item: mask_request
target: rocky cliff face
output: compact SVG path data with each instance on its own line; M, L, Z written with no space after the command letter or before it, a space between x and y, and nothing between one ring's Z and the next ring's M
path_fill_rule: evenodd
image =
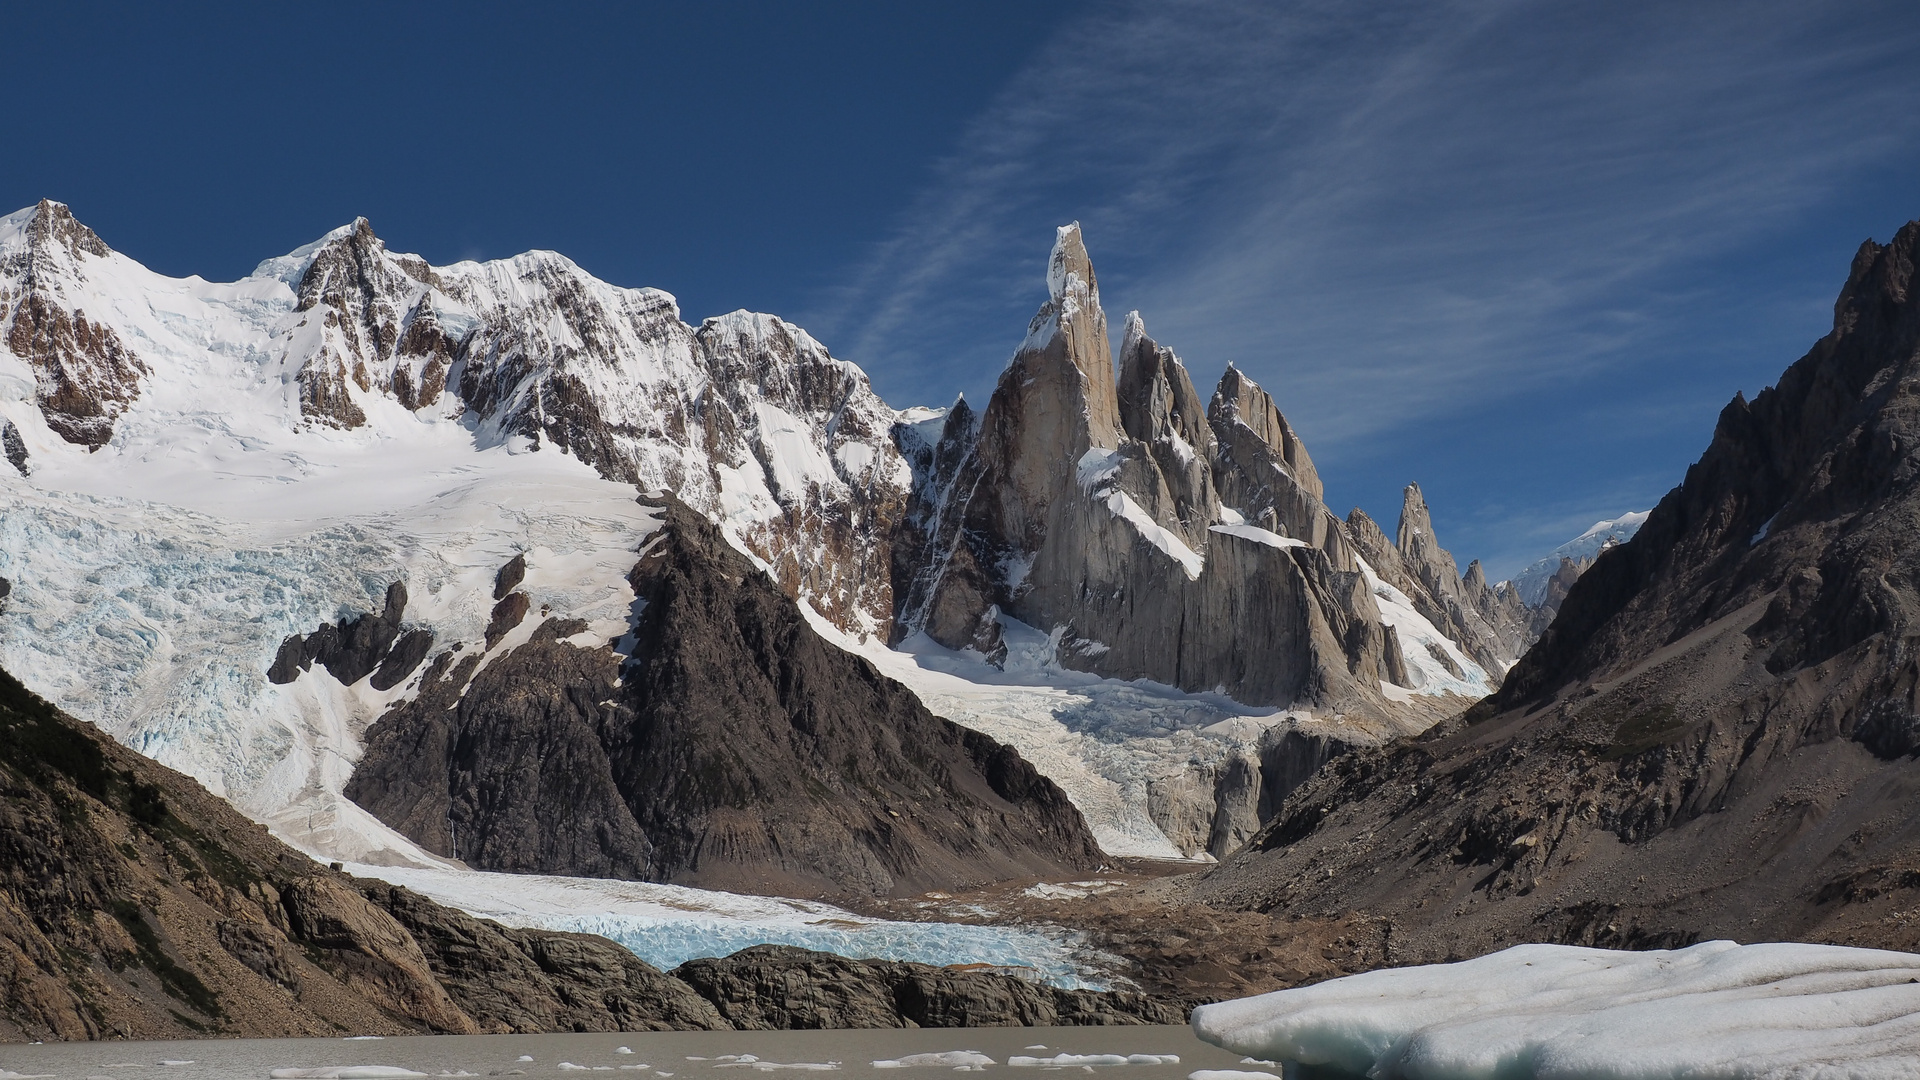
M1904 912L1920 898L1920 837L1912 807L1919 736L1920 557L1910 539L1920 515L1920 304L1913 287L1920 223L1912 223L1886 245L1864 244L1836 305L1833 331L1751 402L1737 395L1722 413L1708 449L1630 541L1607 550L1571 585L1553 623L1496 694L1456 723L1402 746L1348 755L1289 798L1251 848L1200 886L1203 896L1260 908L1374 910L1392 918L1398 961L1475 953L1523 939L1634 946L1753 935L1910 949L1920 944Z
M376 723L347 795L414 840L483 868L624 877L784 894L894 893L1091 869L1100 857L1076 809L1013 750L927 713L910 692L815 634L798 608L699 514L671 499L661 503L665 526L642 552L631 576L640 611L621 652L577 642L584 625L549 618L519 647L490 654L443 652L431 662L418 695Z
M1405 647L1384 619L1352 532L1328 511L1312 460L1268 393L1230 367L1204 407L1179 357L1149 337L1137 312L1127 318L1116 381L1097 284L1078 226L1061 228L1049 264L1049 294L975 428L972 412L955 408L936 441L919 424L899 436L920 477L897 550L919 557L895 562L896 638L922 630L944 645L995 654L1001 616L1054 633L1061 664L1110 676L1153 679L1190 690L1220 690L1241 701L1383 715L1397 710L1381 684L1419 685L1394 659ZM1379 545L1389 578L1422 600L1421 613L1469 650L1475 673L1446 658L1458 679L1498 677L1512 654L1467 593L1412 488L1399 546Z

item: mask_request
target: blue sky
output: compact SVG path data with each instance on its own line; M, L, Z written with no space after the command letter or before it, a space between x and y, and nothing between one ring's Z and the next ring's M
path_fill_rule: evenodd
M1920 214L1920 7L1907 2L1584 3L1579 0L1158 3L695 4L646 6L310 5L297 9L40 6L9 15L7 152L0 154L0 204L60 198L115 246L163 272L228 279L359 214L394 246L441 262L552 247L610 281L669 289L692 320L743 306L792 318L866 370L894 405L984 398L1039 301L1053 225L1082 220L1110 311L1142 310L1150 332L1183 356L1204 392L1231 360L1271 389L1315 455L1336 511L1359 504L1391 528L1405 481L1422 482L1444 544L1505 574L1598 518L1653 504L1706 445L1716 413L1735 391L1757 392L1825 331L1853 249Z

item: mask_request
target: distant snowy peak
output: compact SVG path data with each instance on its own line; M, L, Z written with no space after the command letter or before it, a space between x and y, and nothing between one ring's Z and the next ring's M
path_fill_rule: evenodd
M1649 516L1649 512L1629 512L1614 519L1599 521L1575 538L1557 547L1549 554L1531 564L1515 578L1514 583L1523 602L1530 608L1539 608L1546 602L1551 582L1560 569L1562 558L1572 561L1578 569L1582 569L1607 548L1630 540Z
M145 418L122 435L123 453L150 459L227 432L244 448L279 433L362 432L374 442L423 424L465 424L477 450L519 439L575 456L612 481L674 491L765 563L788 590L849 632L884 633L892 618L890 542L913 478L889 434L896 418L858 367L835 358L806 332L773 316L736 312L691 327L665 291L610 286L553 251L435 268L419 256L390 252L363 217L226 285L163 277L114 252L60 203L44 202L0 220L0 401L32 402L27 414L6 408L8 455L22 474L64 444L96 451L112 443L131 409Z

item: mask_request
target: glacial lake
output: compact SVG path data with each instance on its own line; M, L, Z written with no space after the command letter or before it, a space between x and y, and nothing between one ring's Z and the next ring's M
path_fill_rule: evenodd
M886 1080L929 1080L956 1075L951 1062L878 1069L871 1063L973 1050L993 1060L983 1071L1021 1077L1101 1075L1104 1080L1182 1080L1197 1069L1262 1070L1262 1066L1241 1064L1242 1057L1199 1041L1186 1026L627 1033L392 1037L375 1040L323 1039L217 1040L0 1045L0 1076L46 1076L66 1080L268 1080L276 1070L315 1070L309 1076L378 1076L377 1066L431 1076L522 1076L536 1080L576 1080L593 1075L680 1080L752 1080L759 1077L882 1077ZM1009 1064L1012 1058L1052 1059L1060 1055L1143 1057L1125 1064ZM1176 1055L1180 1061L1146 1062L1146 1056Z

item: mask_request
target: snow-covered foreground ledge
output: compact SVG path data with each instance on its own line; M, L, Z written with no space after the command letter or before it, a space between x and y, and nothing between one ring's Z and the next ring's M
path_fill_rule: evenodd
M1644 1080L1691 1077L1719 1080L1890 1080L1920 1076L1920 955L1822 945L1713 941L1674 951L1624 952L1549 945L1524 945L1461 963L1375 971L1305 987L1200 1007L1191 1019L1201 1039L1252 1056L1381 1080Z

